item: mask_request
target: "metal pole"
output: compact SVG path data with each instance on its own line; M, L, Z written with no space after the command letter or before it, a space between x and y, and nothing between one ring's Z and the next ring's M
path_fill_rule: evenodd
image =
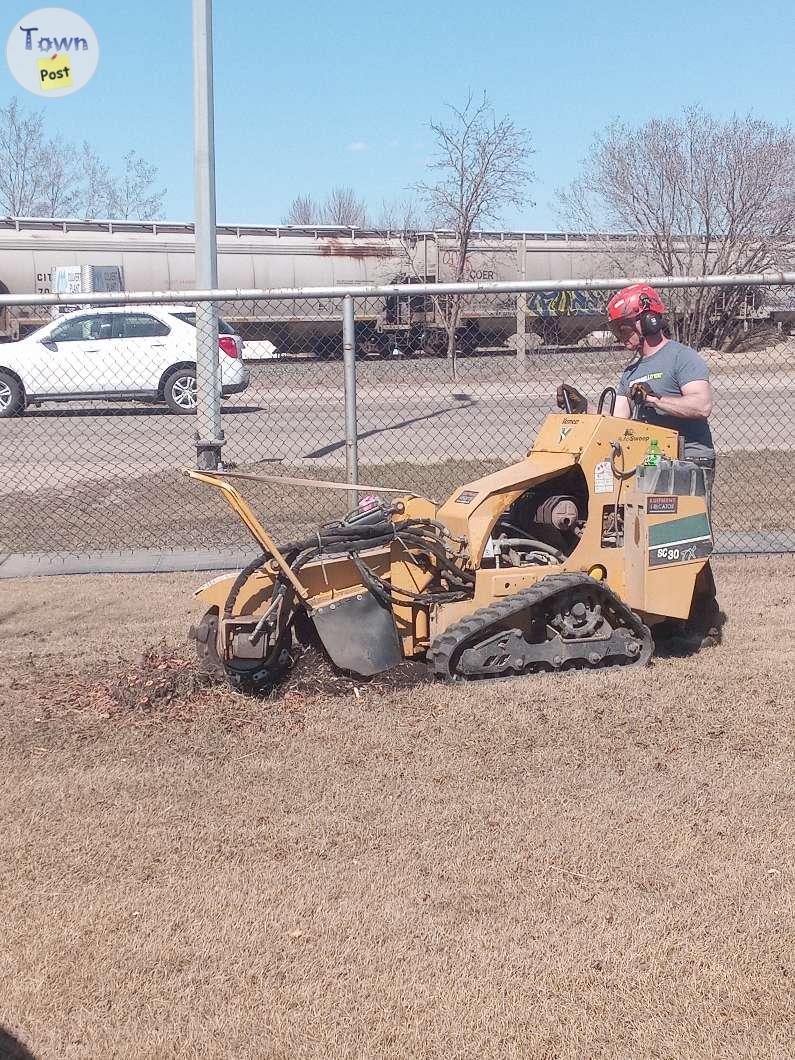
M197 289L214 290L218 287L216 226L212 24L212 0L193 0L194 126L195 261ZM196 433L197 467L215 471L221 461L221 447L224 441L221 426L221 388L218 339L218 302L198 302L196 306L196 357L197 405Z
M527 360L526 318L527 302L527 293L518 293L516 297L516 367L518 375L525 372ZM526 237L523 237L518 249L519 263L519 274L522 281L526 280Z
M358 443L355 338L354 305L352 296L346 295L344 299L343 312L343 350L344 372L345 412L346 463L347 481L354 485L358 483ZM348 507L350 511L358 505L358 492L353 489L348 492Z

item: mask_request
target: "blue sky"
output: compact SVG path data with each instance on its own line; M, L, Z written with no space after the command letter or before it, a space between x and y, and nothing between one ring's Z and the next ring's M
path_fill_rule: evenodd
M746 111L781 124L792 119L795 23L790 2L676 1L658 5L564 0L557 4L449 2L378 5L360 2L270 4L253 0L214 0L218 219L227 222L272 223L280 221L295 194L305 192L320 198L335 184L353 185L375 210L421 177L432 148L426 122L473 92L487 91L495 107L531 131L535 147L533 204L505 218L506 225L534 230L556 228L554 190L574 178L594 132L616 117L639 122L698 102L717 116ZM0 70L0 101L15 94L46 110L51 131L90 141L104 158L117 161L131 147L159 165L167 218L192 219L191 0L136 0L136 4L111 4L104 0L65 0L91 23L100 40L101 63L91 84L73 96L48 100L28 96L11 77L4 60L5 41L15 22L38 4L4 0L2 21L3 61Z

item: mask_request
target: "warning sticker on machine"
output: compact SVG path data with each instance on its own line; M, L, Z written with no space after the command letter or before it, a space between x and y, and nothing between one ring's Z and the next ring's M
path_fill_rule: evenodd
M648 514L670 514L677 513L678 509L678 497L665 495L651 495L647 497L646 508Z
M594 470L594 492L598 494L601 493L609 493L613 492L614 486L614 477L609 459L596 463Z
M456 499L456 503L463 504L469 504L477 497L477 493L474 491L463 491Z

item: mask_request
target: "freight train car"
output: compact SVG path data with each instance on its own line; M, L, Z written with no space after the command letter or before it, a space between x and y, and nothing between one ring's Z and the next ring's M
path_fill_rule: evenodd
M406 233L325 226L222 226L218 227L219 287L227 289L288 288L449 281L455 254L449 232ZM194 235L192 224L12 218L0 221L0 293L51 292L56 269L84 265L120 267L125 291L195 290ZM477 234L468 257L465 281L556 280L599 274L605 267L600 241L592 237L545 233L498 232ZM460 323L470 345L504 343L516 330L517 311L526 318L526 331L544 335L554 319L560 341L572 342L601 324L601 301L582 296L489 296L466 298ZM221 311L248 341L266 341L279 351L311 351L321 357L338 355L341 349L340 305L333 300L284 299L276 301L226 304ZM358 300L355 308L361 349L379 353L414 347L436 352L445 345L444 304L439 298L415 296ZM19 311L7 314L0 331L6 339L39 325L49 311L32 307L21 316Z
M406 233L384 230L322 226L218 226L218 284L225 289L271 289L449 281L456 256L451 233L440 231ZM62 220L46 218L8 218L0 221L0 293L51 292L56 271L73 266L117 267L126 291L195 290L194 233L192 224L164 222ZM630 236L519 232L478 232L473 239L464 276L465 281L559 280L610 275L612 270L604 242L632 244ZM517 323L538 341L569 344L604 326L603 297L585 292L539 292L530 295L468 296L463 301L461 346L466 349L503 345L516 333ZM312 353L321 358L341 355L341 301L324 299L282 299L256 302L235 301L222 306L222 313L247 341L251 352ZM439 352L446 346L445 299L409 295L356 300L357 344L362 353L386 355L393 350ZM0 311L0 341L16 338L49 319L49 310L34 307L24 310ZM791 328L793 308L766 303L764 293L751 291L740 313L745 327L755 320L774 320Z

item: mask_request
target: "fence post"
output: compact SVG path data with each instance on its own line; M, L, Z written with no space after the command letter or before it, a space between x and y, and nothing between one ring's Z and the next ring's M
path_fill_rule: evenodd
M516 294L516 369L518 374L524 373L526 369L527 345L526 333L527 305L527 295L525 291ZM526 280L526 236L523 236L522 241L519 245L518 252L518 269L521 280Z
M214 140L212 9L212 0L193 0L194 157L195 205L195 248L196 280L198 289L217 289L217 263ZM206 470L216 470L221 460L221 447L224 441L221 426L221 387L218 339L218 305L212 302L199 302L196 306L196 431L197 467Z
M197 453L197 468L216 471L221 461L221 448L224 443L224 435L221 426L221 387L218 342L218 308L216 303L200 302L196 306L196 386L196 428L195 441Z
M354 307L352 295L346 295L344 299L343 312L343 350L344 372L345 413L346 465L347 481L354 485L358 483L358 439L355 336ZM348 507L350 511L358 505L358 491L353 489L348 491Z

